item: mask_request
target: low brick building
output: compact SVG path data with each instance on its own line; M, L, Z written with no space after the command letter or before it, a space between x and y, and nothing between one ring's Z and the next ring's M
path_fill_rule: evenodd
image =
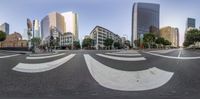
M16 32L14 32L14 33L7 36L6 38L7 39L1 42L0 43L0 48L24 48L28 47L28 45L27 40L23 40L21 34Z

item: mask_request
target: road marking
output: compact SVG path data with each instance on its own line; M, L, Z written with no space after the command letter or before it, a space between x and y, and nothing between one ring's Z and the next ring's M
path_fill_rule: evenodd
M75 54L71 54L65 57L54 61L43 63L32 64L24 63L20 63L15 66L12 70L20 72L29 73L35 73L48 71L56 68L60 66L65 63L71 59L75 56Z
M180 49L178 56L180 58L182 51Z
M18 56L21 54L16 54L12 55L0 56L0 58L6 58Z
M43 59L55 57L65 55L65 53L62 53L60 54L48 56L35 57L26 57L26 59L33 59L31 60L38 59Z
M142 61L147 59L143 57L141 57L129 58L125 57L121 57L111 56L100 54L96 54L96 55L106 58L115 60L126 61Z
M188 60L196 59L200 59L200 57L181 57L167 56L158 54L147 52L143 52L149 54L156 56L163 57L164 58L175 59Z
M127 54L115 53L104 53L110 55L123 56L141 56L141 54Z
M54 55L58 53L46 53L44 54L29 54L29 56L41 56Z
M171 49L169 50L162 50L150 51L148 52L153 52L165 54L171 52L176 51L174 50L179 50L177 49Z
M88 54L84 54L84 57L88 68L90 73L95 80L102 86L110 89L124 91L138 91L149 90L154 89L160 87L168 82L172 77L174 73L161 70L157 68L151 68L146 70L138 71L125 71L114 69L103 64L99 62L93 58L89 55Z
M137 54L138 52L139 51L135 51L129 50L131 51L122 51L116 52L114 53L123 54Z

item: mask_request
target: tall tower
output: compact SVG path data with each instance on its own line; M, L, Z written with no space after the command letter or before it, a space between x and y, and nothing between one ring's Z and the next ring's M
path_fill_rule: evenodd
M61 16L64 16L65 22L65 32L71 32L73 35L74 40L78 41L79 39L78 24L78 15L76 13L72 12L66 12L61 14L63 15Z
M64 17L60 14L56 12L53 12L51 13L42 19L41 24L41 31L43 40L50 36L50 31L52 27L56 28L60 33L64 33L65 31L65 24Z
M39 20L33 20L33 36L37 38L41 38L42 36L41 35L40 28L40 24Z
M145 3L134 3L132 13L132 29L131 44L132 44L134 48L135 46L134 41L141 39L140 44L142 43L143 35L146 33L150 32L151 28L158 29L157 32L159 29L159 20L160 10L160 6L159 4Z
M6 35L9 35L9 24L7 23L2 23L4 24L0 25L0 30L6 33Z

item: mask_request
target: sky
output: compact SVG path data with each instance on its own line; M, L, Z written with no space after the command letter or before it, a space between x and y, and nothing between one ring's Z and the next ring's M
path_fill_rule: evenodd
M72 11L78 13L79 36L80 41L85 35L90 33L94 27L98 25L104 27L121 36L126 36L130 41L131 37L131 30L132 8L134 2L156 3L160 4L160 28L167 26L170 26L179 28L180 34L180 44L182 44L184 37L184 33L186 25L186 21L188 17L196 18L196 27L198 28L200 25L200 6L199 8L200 0L1 0L0 5L0 24L6 22L10 24L10 33L17 32L21 33L26 40L27 34L24 32L26 28L26 18L30 18L31 20L38 19L40 20L50 13L55 11L60 13L65 12Z

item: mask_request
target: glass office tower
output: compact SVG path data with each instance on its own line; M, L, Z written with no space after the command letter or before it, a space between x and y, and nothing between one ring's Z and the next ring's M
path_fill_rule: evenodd
M8 36L9 34L9 24L7 23L2 23L4 24L0 25L0 31L2 31L6 33Z
M64 33L65 31L65 24L64 17L60 14L56 12L51 12L53 13L49 13L49 15L43 18L41 22L41 31L43 40L49 37L50 35L50 31L52 27L56 27L56 28L60 33Z
M160 10L160 6L159 4L145 3L134 3L132 13L132 35L131 39L133 47L135 47L134 41L140 39L138 38L142 38L139 40L142 40L144 34L150 32L150 30L153 26L154 29L158 29L159 31L159 20Z
M62 17L63 15L65 19L65 31L66 33L69 32L73 34L73 36L74 40L78 41L79 40L78 37L79 39L78 26L78 17L77 13L71 12L64 12L66 13L62 13Z
M196 27L195 20L194 18L188 18L187 21L187 27L185 28L195 28Z

